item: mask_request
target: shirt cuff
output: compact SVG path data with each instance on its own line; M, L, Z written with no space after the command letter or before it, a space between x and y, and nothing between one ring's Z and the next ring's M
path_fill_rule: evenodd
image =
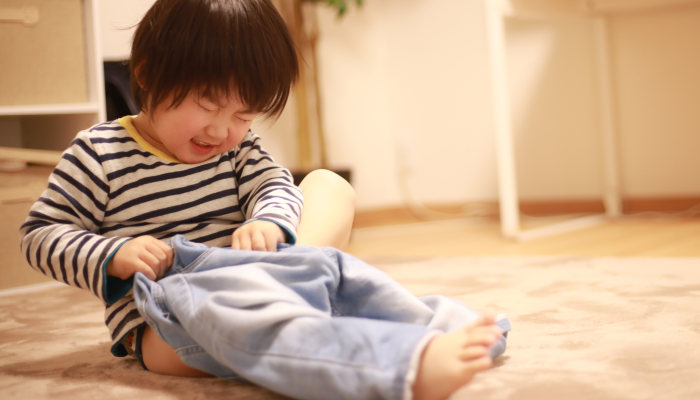
M125 280L112 276L107 276L106 269L108 263L113 257L122 245L129 240L123 242L113 250L109 256L107 257L102 265L102 273L105 278L104 281L103 296L107 304L112 304L119 300L131 290L133 286L133 276L132 276Z

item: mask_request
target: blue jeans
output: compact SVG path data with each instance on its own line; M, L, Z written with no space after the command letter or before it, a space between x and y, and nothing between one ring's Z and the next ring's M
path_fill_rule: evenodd
M441 296L416 297L384 273L347 254L332 248L281 245L278 252L244 251L209 247L187 241L182 235L170 240L175 253L173 265L163 279L153 282L138 272L135 277L134 292L139 312L160 338L173 348L186 365L225 379L245 379L284 395L305 400L326 399L402 399L411 397L410 390L421 352L434 335L462 327L477 319L477 313L457 301ZM505 349L505 340L491 347L493 357L500 355Z

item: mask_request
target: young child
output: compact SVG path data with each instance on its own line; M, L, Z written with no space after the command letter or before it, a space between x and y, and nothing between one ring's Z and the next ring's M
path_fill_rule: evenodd
M299 71L295 48L283 21L269 0L157 0L141 21L134 36L131 58L132 90L140 114L101 124L79 133L52 174L47 189L33 207L21 229L23 254L34 269L61 282L90 291L106 304L105 321L111 336L114 356L134 355L145 369L166 375L203 376L208 374L185 363L169 344L147 324L134 299L134 282L159 281L182 256L173 253L172 242L245 251L275 252L281 243L344 248L348 242L354 210L354 191L345 181L328 171L314 171L296 188L288 171L280 166L261 147L261 139L249 130L255 117L277 117L282 112ZM491 367L489 350L501 337L501 331L492 317L471 318L472 324L442 335L430 334L412 352L409 377L400 376L403 395L417 399L443 399L469 381L475 373Z

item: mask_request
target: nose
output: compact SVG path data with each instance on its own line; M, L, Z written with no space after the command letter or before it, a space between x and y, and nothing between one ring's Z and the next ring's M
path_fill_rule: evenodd
M217 121L210 124L205 128L205 133L212 138L224 140L228 135L229 127L225 124Z

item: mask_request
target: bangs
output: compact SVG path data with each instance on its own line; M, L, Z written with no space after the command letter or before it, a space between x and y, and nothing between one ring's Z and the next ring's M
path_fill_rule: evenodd
M163 0L156 2L146 15L136 31L132 53L132 79L137 69L143 92L138 96L141 110L152 111L172 94L172 100L167 107L177 107L191 92L214 100L228 99L235 97L247 106L248 111L259 113L268 117L278 117L284 109L293 84L298 78L298 63L294 44L281 17L269 0Z

